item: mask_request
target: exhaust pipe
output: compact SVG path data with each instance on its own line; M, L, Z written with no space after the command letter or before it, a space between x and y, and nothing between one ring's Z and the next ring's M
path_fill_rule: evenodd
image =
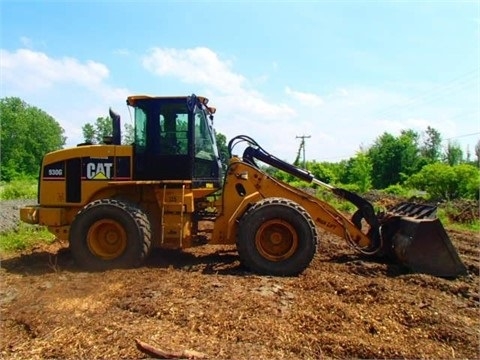
M109 111L110 118L112 119L112 143L115 145L120 145L121 143L121 128L120 115L116 113L110 108Z

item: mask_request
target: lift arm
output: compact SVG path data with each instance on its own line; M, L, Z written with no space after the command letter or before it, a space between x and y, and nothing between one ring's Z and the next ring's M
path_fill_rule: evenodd
M368 251L374 251L381 247L380 228L379 222L372 204L358 195L345 189L334 187L317 179L308 171L297 167L286 162L270 154L257 144L254 140L249 137L244 135L240 135L232 139L228 144L230 153L234 145L242 140L246 142L250 145L243 151L243 161L253 166L258 167L254 160L258 160L278 169L282 170L289 174L309 183L313 183L327 189L337 196L350 202L355 205L358 209L351 220L356 227L361 231L361 220L364 219L368 224L370 228L367 235L371 241L371 245Z

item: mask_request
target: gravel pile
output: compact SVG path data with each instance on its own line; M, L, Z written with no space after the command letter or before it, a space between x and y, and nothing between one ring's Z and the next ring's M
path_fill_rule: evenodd
M19 217L19 209L24 206L36 203L36 199L18 199L14 200L0 201L0 234L6 231L13 230L17 228L20 220Z

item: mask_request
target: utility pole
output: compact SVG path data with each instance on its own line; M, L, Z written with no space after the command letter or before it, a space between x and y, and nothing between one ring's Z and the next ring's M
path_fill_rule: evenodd
M305 139L307 138L311 138L311 136L309 135L304 135L300 136L296 136L296 138L300 138L301 140L300 149L298 150L303 150L303 169L307 170L306 169L306 165L305 150Z

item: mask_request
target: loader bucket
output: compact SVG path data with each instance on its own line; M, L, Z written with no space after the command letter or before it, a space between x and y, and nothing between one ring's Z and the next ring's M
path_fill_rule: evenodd
M385 240L390 243L393 248L394 255L399 262L407 267L410 271L415 272L428 274L440 277L451 278L466 274L466 269L449 238L442 224L438 218L431 218L433 214L429 213L428 215L420 218L416 218L411 216L400 216L391 218L381 226L389 230L382 229L383 236L390 238Z

